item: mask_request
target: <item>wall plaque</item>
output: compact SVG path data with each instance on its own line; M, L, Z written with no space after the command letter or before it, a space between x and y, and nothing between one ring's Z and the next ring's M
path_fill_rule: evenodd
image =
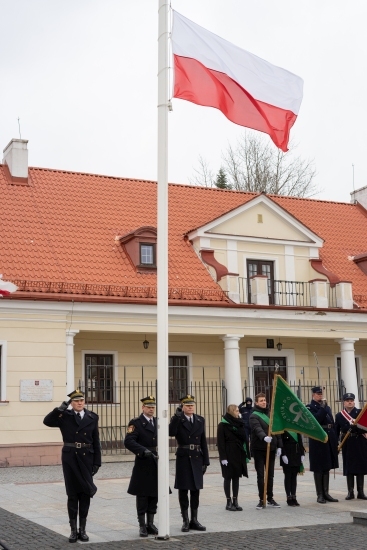
M49 379L27 380L20 380L20 401L38 402L45 401L53 401L53 381Z

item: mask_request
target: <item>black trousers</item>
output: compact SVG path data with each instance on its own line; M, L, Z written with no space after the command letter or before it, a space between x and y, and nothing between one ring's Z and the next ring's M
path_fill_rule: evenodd
M255 463L255 467L257 474L257 481L259 496L260 500L263 500L264 491L265 475L266 451L253 450L253 455ZM267 490L266 490L268 501L273 497L273 484L274 472L275 456L276 454L274 450L270 452L269 460L267 482Z
M79 510L79 518L87 518L90 505L90 496L84 493L79 493L76 495L68 496L67 507L68 511L69 519L77 519L78 515Z
M136 496L136 505L138 517L140 515L144 515L145 513L152 514L156 514L157 510L158 497L146 496Z
M286 469L288 470L284 470L284 483L285 491L287 496L296 496L297 484L297 475L299 471L299 467L294 467L290 468Z
M179 490L178 493L179 498L179 502L181 510L188 510L189 506L189 503L188 490ZM191 491L193 490L190 491L190 508L195 510L199 508L199 498L200 490Z

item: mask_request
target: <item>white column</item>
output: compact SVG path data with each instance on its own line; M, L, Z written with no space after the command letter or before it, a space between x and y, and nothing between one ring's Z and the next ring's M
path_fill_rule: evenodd
M227 405L232 404L238 405L243 401L242 396L242 385L240 365L239 346L239 340L243 337L238 335L232 335L228 334L221 338L224 342L225 368L225 386L227 390Z
M74 336L80 332L77 330L67 330L66 333L66 394L68 394L75 389L74 364Z
M358 384L355 363L355 353L354 342L360 340L358 339L344 338L339 340L335 340L340 344L341 360L341 377L344 383L347 392L354 393L356 397L355 402L357 407L359 407L358 390Z

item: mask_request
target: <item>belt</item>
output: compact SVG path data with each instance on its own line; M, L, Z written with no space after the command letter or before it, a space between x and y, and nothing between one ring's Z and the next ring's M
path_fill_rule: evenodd
M78 448L88 448L92 446L91 444L81 443L76 443L78 442L72 443L64 442L63 445L66 446Z
M349 433L349 437L357 437L361 434L357 433ZM345 434L346 436L348 432L346 433L342 433L341 436L344 437L345 437Z
M327 424L326 425L322 425L320 426L324 429L331 429L333 428L333 424Z
M178 445L178 448L182 448L187 449L194 450L198 451L201 450L201 446L199 445L189 444L191 445Z

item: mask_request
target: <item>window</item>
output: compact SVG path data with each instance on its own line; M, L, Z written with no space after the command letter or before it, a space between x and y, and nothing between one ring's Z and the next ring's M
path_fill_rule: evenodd
M256 260L247 260L247 272L248 282L250 278L256 275L263 275L267 276L268 280L268 284L269 304L274 304L274 266L272 261ZM251 285L249 281L248 287L248 303L251 304Z
M155 265L155 245L151 244L140 243L140 264L143 265L148 265L152 266Z
M87 403L113 403L113 355L107 354L85 354L85 378L86 382L85 387L85 397Z
M181 397L185 395L188 391L188 377L187 370L188 364L188 356L169 356L169 403L178 403Z

